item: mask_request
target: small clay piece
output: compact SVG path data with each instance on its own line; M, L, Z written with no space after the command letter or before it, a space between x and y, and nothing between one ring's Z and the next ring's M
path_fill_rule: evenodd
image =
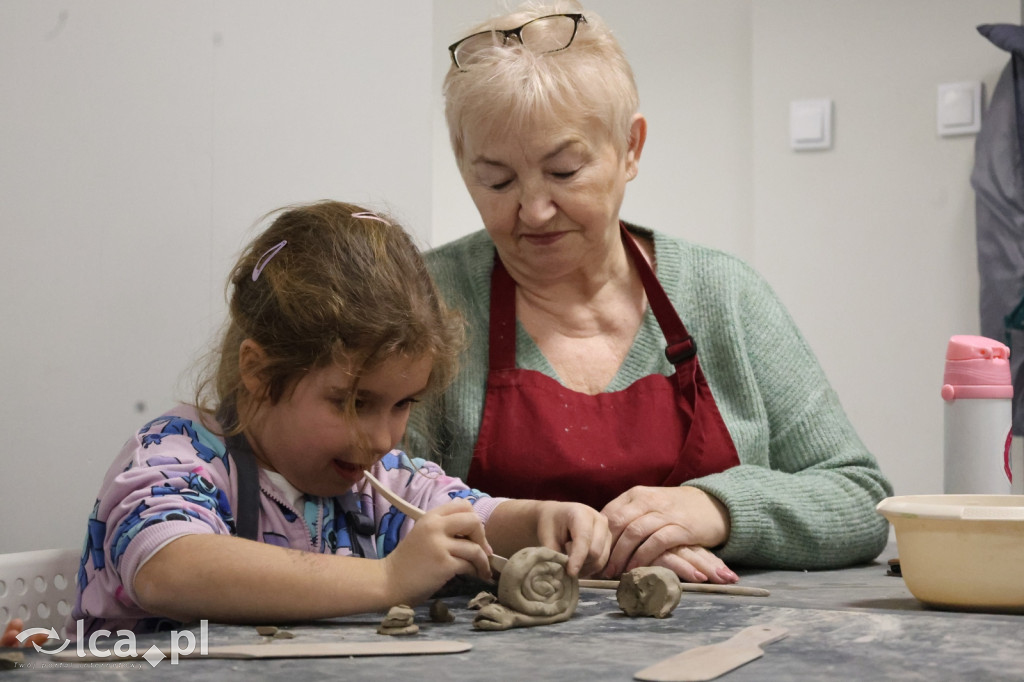
M658 618L665 618L674 610L679 603L682 591L679 579L673 571L668 568L657 566L635 568L621 576L616 595L619 607L630 617L643 616L652 616Z
M449 623L454 621L455 617L450 611L446 604L441 599L435 599L432 603L429 609L429 616L432 622L439 623Z
M290 639L295 637L294 633L284 630L282 630L275 626L257 626L256 630L258 634L264 637L270 637L274 639Z
M12 670L24 666L25 662L24 653L15 651L13 652L5 652L0 655L0 670Z
M497 597L492 593L487 591L483 591L479 593L467 603L467 608L472 609L480 609L487 605L495 603L497 601Z
M525 627L549 624L568 620L574 612L578 603L579 593L578 579L570 576L564 571L568 556L544 547L529 547L521 550L510 557L499 579L498 592L498 603L484 606L473 622L474 628L486 630L502 630L514 627Z
M412 608L406 605L398 605L391 608L387 613L377 631L379 634L390 635L408 635L415 634L419 631L419 627L414 623L414 612Z

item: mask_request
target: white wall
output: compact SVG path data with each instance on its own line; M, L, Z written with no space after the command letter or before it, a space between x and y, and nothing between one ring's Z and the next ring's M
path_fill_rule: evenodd
M139 426L189 394L189 382L178 380L205 346L222 317L225 277L258 216L285 203L335 197L390 209L427 242L431 209L430 4L417 1L107 0L73 3L51 0L0 0L0 190L2 350L0 552L80 544L102 474L126 438Z
M945 0L864 0L854 3L825 3L815 0L764 0L753 3L753 166L754 264L772 282L816 351L856 428L892 479L898 494L942 493L942 401L940 397L945 348L951 334L978 334L978 287L974 225L974 194L969 184L975 136L939 137L936 131L936 91L939 83L982 80L990 93L1009 56L975 31L979 23L1021 23L1018 0ZM835 145L831 151L794 153L787 146L788 101L815 97L832 97L835 108Z
M0 191L2 347L0 552L78 545L103 471L127 435L189 391L178 379L208 342L223 312L223 279L257 216L284 203L334 197L391 209L424 241L439 244L477 228L479 222L450 158L439 93L449 43L497 3L477 0L277 0L100 0L71 4L49 0L0 0ZM940 81L983 80L991 87L1007 57L974 32L976 23L1020 22L1020 0L864 0L852 4L814 0L594 0L587 4L614 26L634 65L651 131L638 178L628 188L624 217L742 255L772 281L817 352L857 427L903 494L941 489L941 403L938 398L942 353L949 334L977 330L972 194L968 182L974 137L948 139L935 136L935 88ZM836 99L836 145L832 151L796 154L788 149L786 116L790 99L819 96Z

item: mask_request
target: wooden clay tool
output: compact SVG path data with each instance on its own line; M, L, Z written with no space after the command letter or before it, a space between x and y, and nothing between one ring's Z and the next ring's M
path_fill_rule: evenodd
M726 584L696 583L680 582L681 591L686 592L717 593L744 596L757 596L761 597L770 596L770 590L760 588ZM617 589L620 581L614 580L581 579L579 583L581 588L611 589Z
M650 682L689 682L711 680L762 656L764 652L760 645L775 642L786 636L787 630L783 628L770 626L752 626L744 629L724 642L693 648L654 664L636 673L634 679Z
M198 646L188 653L178 651L175 656L182 658L255 659L368 656L437 654L466 652L473 647L470 643L452 640L396 640L390 637L388 641L370 642L315 642L305 643L290 641L274 641L258 644L210 646L204 654ZM73 649L53 656L54 660L69 662L107 662L145 657L149 650L141 651L137 657L119 656L116 652L104 651L102 657L95 653L84 652L81 656ZM171 648L159 648L160 652L166 657L172 656Z
M425 514L423 510L410 503L400 496L388 488L377 479L368 471L363 471L367 480L376 491L395 506L398 510L404 513L413 520L417 520ZM500 573L507 563L507 559L503 557L491 554L489 558L490 565L493 571Z
M414 520L418 520L425 514L424 510L420 509L392 491L383 484L368 471L364 471L364 475L373 488L386 499L392 503L398 510L404 513L410 518Z

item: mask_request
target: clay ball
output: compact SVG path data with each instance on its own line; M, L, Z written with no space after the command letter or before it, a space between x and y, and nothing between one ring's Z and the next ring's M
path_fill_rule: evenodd
M616 594L619 607L630 617L645 616L664 618L670 614L679 603L682 592L679 579L673 571L665 567L652 566L637 568L622 574Z

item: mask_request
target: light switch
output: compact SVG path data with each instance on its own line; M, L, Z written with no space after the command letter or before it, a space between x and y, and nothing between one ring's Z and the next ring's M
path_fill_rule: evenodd
M937 101L937 133L942 136L950 136L976 133L980 131L982 98L982 82L966 82L939 84L938 88Z
M828 99L793 100L790 104L790 146L796 150L827 149L831 147L832 135L832 101Z

